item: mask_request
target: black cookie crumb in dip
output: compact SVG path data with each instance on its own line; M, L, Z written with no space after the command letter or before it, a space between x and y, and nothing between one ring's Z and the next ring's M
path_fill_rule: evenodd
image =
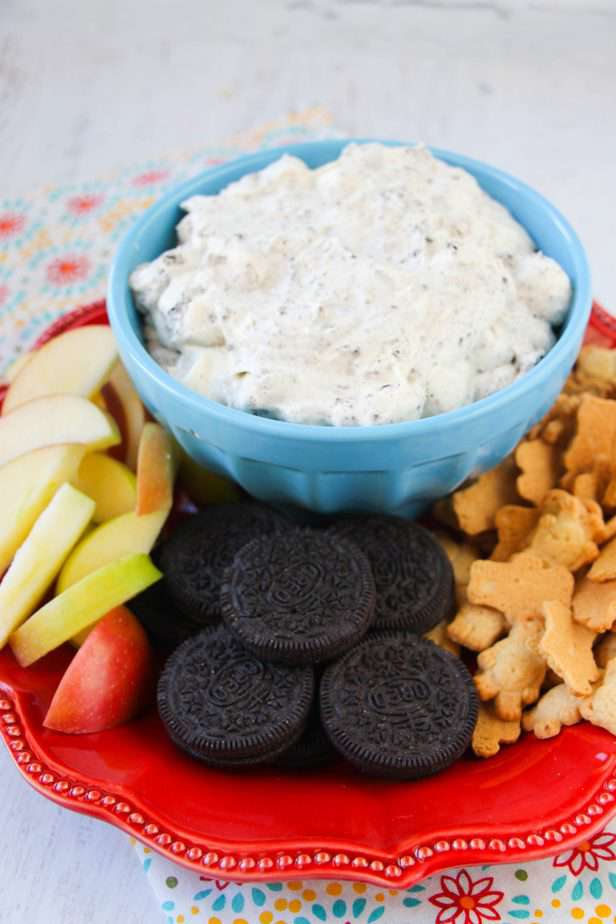
M242 768L269 762L288 749L301 735L306 724L314 694L314 673L310 667L291 667L262 662L246 651L235 637L221 625L205 630L184 642L169 658L159 680L157 697L159 714L171 739L192 756L215 768Z
M345 656L327 668L321 681L320 694L321 719L331 742L341 755L362 771L372 775L401 779L411 779L433 774L446 768L461 756L470 744L478 713L478 702L470 674L460 660L428 641L400 632L375 632Z
M289 664L323 663L348 650L366 634L374 618L375 590L372 574L367 558L351 543L335 536L309 530L292 530L281 536L275 535L255 539L238 552L223 587L221 598L224 621L248 649L261 658Z
M405 629L421 635L450 615L454 602L454 580L450 562L436 539L425 529L410 521L395 517L379 516L341 518L328 532L349 540L358 546L370 562L374 576L377 595L375 629Z
M173 600L189 619L204 626L220 621L220 591L226 570L231 564L236 553L248 542L255 537L281 531L290 526L280 514L263 505L256 503L210 505L181 523L161 551L160 562L168 592Z

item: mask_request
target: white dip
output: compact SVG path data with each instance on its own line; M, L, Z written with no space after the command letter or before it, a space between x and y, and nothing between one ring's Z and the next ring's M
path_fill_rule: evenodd
M139 307L146 317L146 339L152 355L175 377L189 387L225 405L290 421L343 426L377 424L421 418L457 408L501 389L538 362L555 341L551 325L562 321L570 298L570 281L557 263L537 251L525 230L464 171L435 160L425 148L393 148L373 144L348 146L338 160L312 171L299 160L286 155L259 173L251 173L214 196L195 196L182 204L187 213L178 226L178 246L134 270L130 282Z

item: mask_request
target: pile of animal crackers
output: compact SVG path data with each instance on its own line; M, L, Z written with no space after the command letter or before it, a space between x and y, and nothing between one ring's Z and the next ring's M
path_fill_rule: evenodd
M586 345L554 406L501 465L435 506L434 515L449 530L438 535L451 560L456 579L457 611L454 620L431 631L433 640L460 654L460 647L478 654L474 681L482 706L473 739L473 751L480 757L495 756L502 744L516 741L524 728L542 739L558 735L563 725L572 725L585 719L616 734L616 351Z

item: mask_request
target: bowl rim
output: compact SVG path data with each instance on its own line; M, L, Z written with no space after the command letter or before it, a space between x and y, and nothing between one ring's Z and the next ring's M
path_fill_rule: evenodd
M534 367L507 386L486 397L457 409L429 417L392 423L356 426L335 426L298 423L260 416L219 403L190 389L167 373L150 355L129 321L127 300L129 267L133 249L150 224L158 219L159 213L195 194L204 183L234 174L242 167L242 175L258 170L286 154L297 156L329 148L336 158L347 145L376 143L391 146L416 147L418 142L366 137L354 137L306 142L262 149L208 169L174 186L141 214L121 240L114 254L108 281L107 302L111 326L120 345L129 355L142 374L153 380L169 395L199 414L207 414L221 423L240 427L248 434L291 440L320 441L341 444L359 441L379 442L423 436L433 436L451 425L463 426L481 416L498 411L526 395L558 369L562 353L581 341L592 307L590 269L583 245L569 221L550 201L523 181L485 162L446 149L425 145L434 156L450 164L493 178L506 185L549 216L566 242L573 261L573 292L566 319L557 342Z

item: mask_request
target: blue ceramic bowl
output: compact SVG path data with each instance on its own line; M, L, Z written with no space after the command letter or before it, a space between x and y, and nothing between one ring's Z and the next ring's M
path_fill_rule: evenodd
M431 418L371 427L332 427L296 424L269 419L232 409L198 395L169 376L146 352L128 280L137 264L151 260L176 243L175 226L183 214L179 204L193 194L214 194L246 173L259 170L286 153L296 155L313 169L337 158L349 140L329 140L268 149L205 172L173 189L140 217L119 245L112 268L108 292L108 311L123 361L146 406L197 462L240 483L251 495L269 502L297 504L316 512L369 511L415 516L433 500L452 491L469 477L496 465L512 449L528 429L545 414L557 396L578 353L591 308L590 275L584 250L569 223L549 202L519 180L481 162L443 150L433 149L434 155L471 173L487 193L502 203L525 228L541 250L558 261L572 279L572 300L557 343L536 367L508 387L466 407Z

